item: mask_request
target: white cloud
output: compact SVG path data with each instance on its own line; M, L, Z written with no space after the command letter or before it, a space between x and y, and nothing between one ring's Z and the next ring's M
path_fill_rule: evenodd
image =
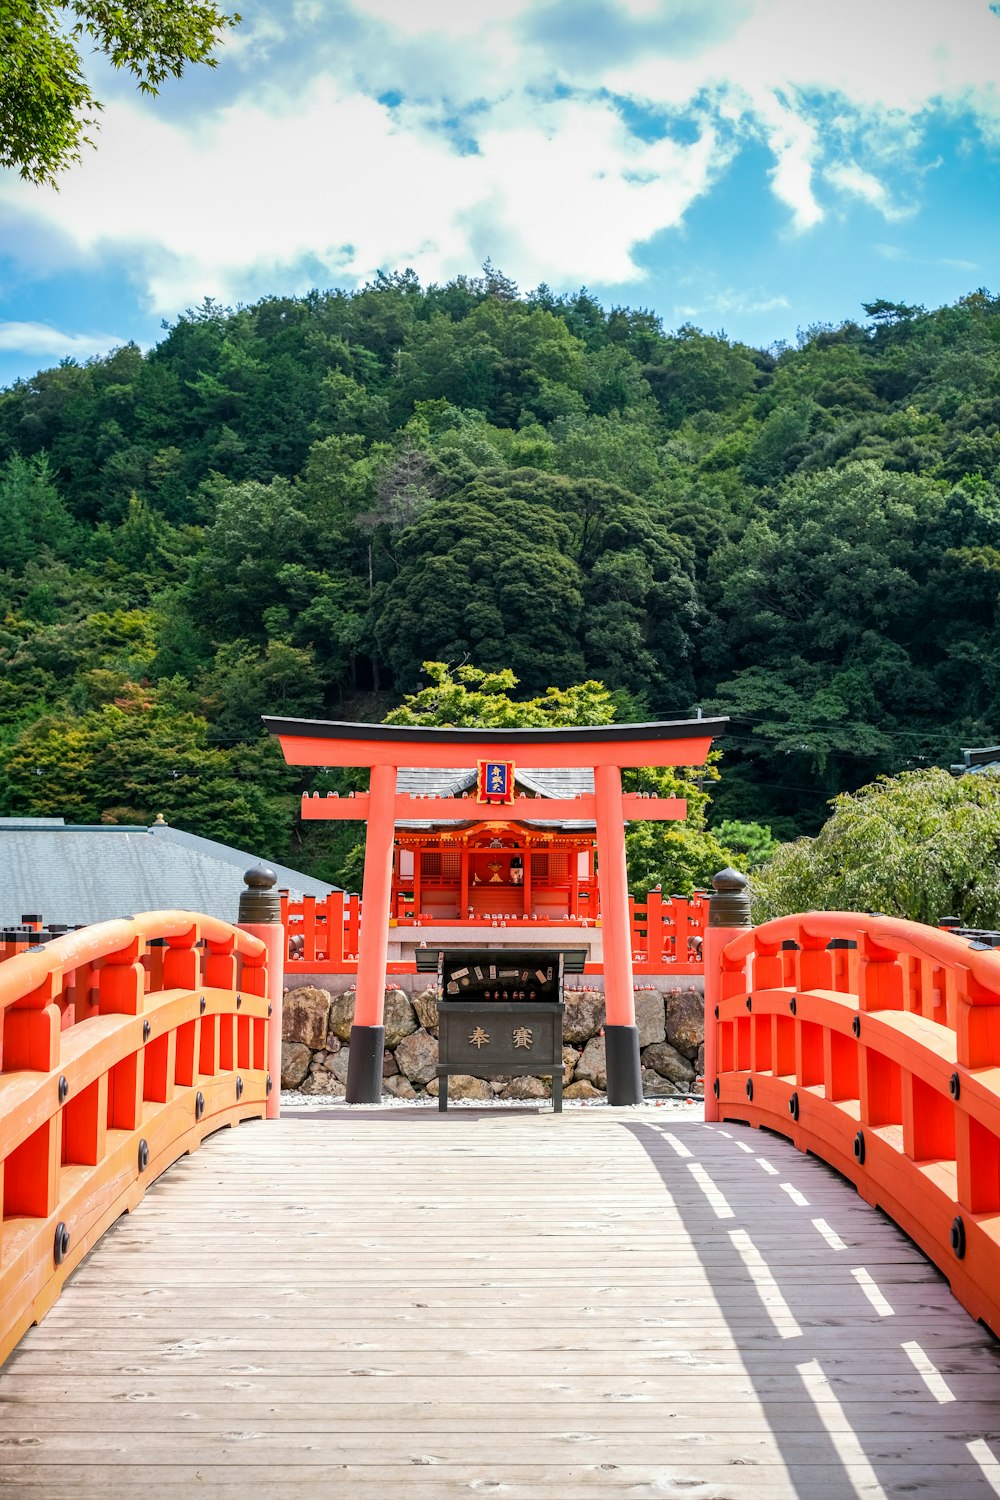
M200 135L184 130L130 103L116 103L106 110L100 150L66 180L59 196L10 181L0 183L0 201L60 228L82 255L97 256L113 246L136 265L153 309L169 313L207 292L231 301L280 268L288 272L301 263L306 286L321 272L330 280L370 277L378 267L415 266L425 279L442 279L474 267L489 253L525 282L629 278L638 274L630 253L635 244L679 220L726 156L710 130L685 147L666 140L648 144L630 134L610 102L501 103L480 121L478 155L457 155L445 136L428 128L425 111L404 104L392 111L368 98L340 95L323 81L293 105L277 96L222 111Z
M440 33L449 38L465 38L491 32L517 20L536 0L492 0L487 4L473 0L404 0L363 0L353 8L367 17L377 19L393 30L412 36L424 33Z
M872 248L883 258L893 262L909 262L914 264L941 267L966 272L976 272L982 269L979 263L965 258L955 257L935 257L927 258L916 256L899 246L882 242L874 244Z
M8 222L6 251L31 274L112 256L125 263L152 308L169 314L207 293L229 300L257 296L279 282L290 289L369 277L376 268L413 265L425 281L472 270L488 254L521 284L626 283L639 278L636 249L656 233L680 226L690 205L710 188L745 142L765 142L773 158L768 184L800 234L820 224L832 195L867 202L891 222L907 212L898 173L919 177L914 155L931 110L963 110L1000 136L1000 107L993 78L1000 23L985 0L770 0L423 0L346 0L336 8L305 0L282 6L260 0L253 18L224 50L230 102L194 119L177 119L136 98L109 97L97 151L64 179L58 196L3 176L0 197ZM693 141L639 139L609 96L684 122ZM389 92L401 101L391 110L378 100Z
M0 350L7 352L22 352L34 355L46 355L58 358L82 358L99 354L106 354L109 349L123 345L128 341L117 335L105 333L85 334L65 332L43 323L9 321L0 323Z
M723 313L736 313L753 315L778 310L787 310L791 305L787 297L780 295L767 295L762 293L736 292L728 291L717 296L715 300L717 310Z
M762 129L776 158L771 180L774 193L791 208L796 229L812 228L824 212L814 196L812 175L822 158L848 175L853 167L853 190L857 196L866 169L852 159L859 148L873 162L911 163L929 112L940 109L970 114L984 135L1000 139L1000 97L995 84L1000 21L986 0L876 0L837 0L756 0L739 12L733 6L732 23L725 34L685 60L648 53L636 61L610 70L604 81L619 92L651 102L658 99L679 108L709 92L721 115L738 119L742 130ZM888 217L899 212L886 192L877 204ZM838 187L851 192L852 185L843 174Z
M824 175L833 186L846 195L855 197L865 202L880 212L887 221L899 221L912 215L914 209L894 203L884 184L874 175L850 161L834 163L827 168Z
M655 94L660 68L667 62L670 88L676 97L712 84L737 85L751 95L790 89L842 96L852 107L905 116L920 112L934 99L954 99L996 119L1000 114L996 88L996 54L1000 23L985 0L875 0L840 0L834 5L825 0L756 0L748 6L731 5L731 23L726 34L680 65L648 54L634 64L614 69L613 80L621 88Z
M490 200L499 228L504 225L517 245L516 261L526 282L607 280L623 282L639 276L631 249L660 229L677 225L690 204L705 190L725 156L713 132L707 129L691 147L664 140L647 145L628 135L617 114L609 108L574 103L558 111L558 122L547 128L544 116L520 127L505 120L480 133L481 158L473 158L474 170L482 170L495 185Z
M799 231L810 229L824 217L813 191L813 170L818 148L815 128L810 121L776 98L762 96L758 106L769 145L775 157L775 165L771 173L772 186L776 196L792 210L794 228Z
M242 68L248 69L269 59L275 47L285 41L288 35L286 26L275 17L264 12L259 12L252 17L245 18L241 25L224 33L220 46L220 55L235 59ZM308 19L297 4L293 19L303 21Z
M727 317L737 315L744 317L789 309L791 305L786 296L769 294L759 289L741 290L732 287L706 294L698 300L676 305L673 311L678 320L703 319L707 316Z

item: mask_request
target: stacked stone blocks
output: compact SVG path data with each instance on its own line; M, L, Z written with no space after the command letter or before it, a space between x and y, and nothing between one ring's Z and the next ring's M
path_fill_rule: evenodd
M354 1005L354 990L333 993L316 985L290 989L284 996L282 1066L282 1088L310 1095L344 1097ZM636 991L635 1001L644 1093L647 1098L684 1097L702 1092L704 1023L702 987L693 984L690 988ZM395 987L385 991L383 1093L403 1100L437 1095L438 988L432 986L411 997ZM565 991L563 1070L564 1098L598 1100L605 1096L604 995L592 990ZM449 1099L540 1099L550 1095L549 1081L536 1077L498 1078L464 1076L449 1079Z

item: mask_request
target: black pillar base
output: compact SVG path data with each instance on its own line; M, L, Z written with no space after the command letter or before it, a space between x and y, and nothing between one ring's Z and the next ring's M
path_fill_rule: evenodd
M606 1025L605 1032L608 1104L620 1106L642 1104L643 1096L638 1030L636 1026Z
M382 1026L376 1027L352 1024L349 1041L348 1073L346 1087L346 1103L380 1103L385 1030Z

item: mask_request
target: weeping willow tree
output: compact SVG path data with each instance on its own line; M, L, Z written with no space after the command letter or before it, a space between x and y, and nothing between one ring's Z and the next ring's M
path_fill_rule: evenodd
M1000 777L988 774L953 777L943 769L929 769L881 778L855 792L833 798L833 814L816 837L782 845L751 881L755 922L799 911L818 910L872 911L934 924L944 915L959 917L965 925L983 927L1000 926Z

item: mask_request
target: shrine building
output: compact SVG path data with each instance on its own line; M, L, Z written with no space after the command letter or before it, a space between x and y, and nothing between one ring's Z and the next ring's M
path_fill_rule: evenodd
M478 800L477 768L399 769L397 791L416 800L459 799L468 804L466 820L415 817L396 821L394 845L392 911L396 921L446 928L466 927L497 923L499 944L507 930L517 927L516 941L522 944L533 941L525 922L581 924L597 922L596 818L548 817L545 802L594 798L594 777L591 769L513 767L513 795L509 803L493 805ZM390 933L390 956L404 958L404 942ZM425 941L408 932L407 942Z

